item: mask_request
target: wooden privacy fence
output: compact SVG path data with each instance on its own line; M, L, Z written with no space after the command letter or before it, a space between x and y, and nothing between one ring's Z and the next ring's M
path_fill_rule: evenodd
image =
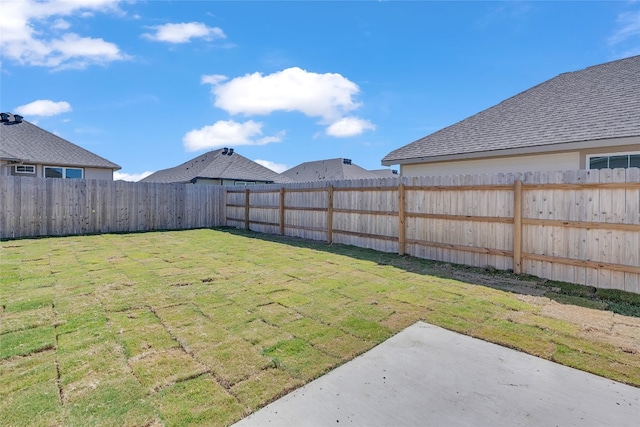
M56 179L7 176L0 178L0 238L12 238L87 234L199 228L220 226L224 224L224 189L220 186L173 184L139 183L119 181Z
M0 177L0 238L11 238L198 228L227 225L265 232L345 244L459 264L508 270L556 280L640 293L640 169L626 169L440 177L396 178L252 186L247 188L183 184L132 183L119 181L71 180L18 177Z
M617 169L579 171L444 177L392 178L376 180L342 181L260 186L239 189L227 187L226 220L228 225L259 231L353 245L448 262L483 267L487 266L557 280L640 293L640 169Z

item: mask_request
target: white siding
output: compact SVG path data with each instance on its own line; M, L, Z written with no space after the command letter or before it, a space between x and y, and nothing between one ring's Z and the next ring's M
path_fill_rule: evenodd
M507 173L542 171L575 170L580 169L580 152L570 152L568 153L561 153L506 157L486 159L474 159L448 162L401 165L401 176L434 176L480 174Z
M86 167L84 170L84 179L89 179L106 180L113 181L113 170L109 169L97 168L93 168Z

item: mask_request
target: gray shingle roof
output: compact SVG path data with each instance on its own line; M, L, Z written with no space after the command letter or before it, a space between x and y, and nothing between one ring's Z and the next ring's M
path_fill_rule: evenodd
M349 161L345 163L343 158L334 158L325 160L306 162L281 173L285 176L296 182L306 182L324 180L366 179L374 179L380 177L375 173L364 169L354 164Z
M369 170L369 172L371 172L377 175L378 177L383 178L398 177L398 173L397 170L391 169L376 169L374 170Z
M562 74L514 96L490 108L393 151L382 159L383 164L418 158L541 146L566 143L635 136L640 135L640 55L589 67L582 70Z
M231 155L222 154L223 149L218 149L201 155L175 167L158 171L141 180L143 182L178 183L187 183L197 178L263 182L270 183L292 182L290 180L267 168L242 156L235 152Z
M8 122L0 122L0 158L4 160L15 160L29 163L50 165L107 168L114 170L119 170L120 166L49 132L25 120L19 123L14 121L14 117L10 114Z

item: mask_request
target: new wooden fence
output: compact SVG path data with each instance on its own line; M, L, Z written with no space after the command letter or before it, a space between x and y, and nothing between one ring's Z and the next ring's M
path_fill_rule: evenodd
M551 279L640 293L640 169L635 169L602 170L444 177L393 178L242 187L52 179L17 177L0 177L0 238L9 238L199 228L226 225L264 232L346 244L460 264L509 270Z
M227 225L258 231L347 244L448 262L483 267L487 266L557 280L640 293L640 169L617 169L546 173L504 174L472 176L397 178L257 186L239 189L227 187L226 218Z
M0 238L12 238L106 233L199 228L224 225L224 189L220 186L144 183L136 183L119 181L51 179L7 176L0 178Z

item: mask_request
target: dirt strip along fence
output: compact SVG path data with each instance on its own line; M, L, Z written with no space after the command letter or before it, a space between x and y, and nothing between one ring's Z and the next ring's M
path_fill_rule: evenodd
M252 186L244 188L226 187L226 225L260 232L285 235L345 244L459 264L508 270L549 279L640 293L640 169L617 169L438 177L394 178Z
M202 228L224 225L224 188L220 186L144 183L136 183L119 181L58 179L4 176L0 178L0 239L15 238L90 234Z

